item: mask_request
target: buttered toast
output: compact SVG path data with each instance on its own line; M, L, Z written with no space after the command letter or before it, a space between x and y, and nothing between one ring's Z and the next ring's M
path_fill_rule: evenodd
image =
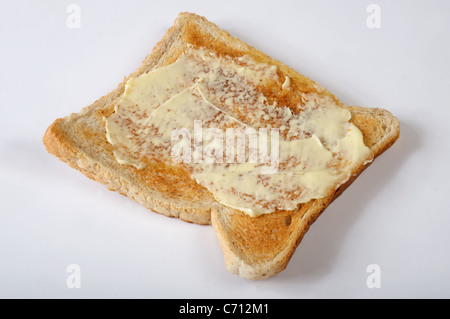
M137 70L128 77L113 91L79 112L57 120L46 130L43 141L49 152L89 177L159 213L197 224L212 224L224 254L226 267L232 273L248 279L265 279L284 269L308 228L333 200L378 156L391 146L399 137L399 121L387 110L343 105L336 97L318 84L229 34L204 18L190 13L181 13L173 25ZM277 161L262 164L276 164L275 170L264 172L261 163L249 161L248 154L240 164L225 160L204 163L195 161L195 148L187 161L173 160L173 131L189 134L200 121L203 126L212 126L216 129L259 129L276 130L280 151ZM217 159L218 147L209 159Z

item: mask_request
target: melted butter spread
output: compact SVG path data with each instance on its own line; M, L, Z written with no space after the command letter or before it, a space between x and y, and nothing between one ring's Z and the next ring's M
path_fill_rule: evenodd
M331 97L314 93L303 93L300 109L296 114L289 107L269 103L261 88L268 82L278 81L277 67L255 61L247 56L236 58L218 56L208 50L190 48L174 62L128 80L123 94L116 104L114 113L105 118L108 141L113 145L115 158L119 163L143 169L149 160L170 161L184 167L199 184L207 188L220 203L244 212L253 217L279 210L295 210L299 204L324 197L349 179L354 168L372 159L371 151L364 143L361 131L349 121L351 116L348 110L339 106ZM248 152L237 147L234 141L244 135ZM287 76L278 90L291 89L290 80ZM255 146L266 145L269 151L261 153ZM261 144L249 142L261 140Z

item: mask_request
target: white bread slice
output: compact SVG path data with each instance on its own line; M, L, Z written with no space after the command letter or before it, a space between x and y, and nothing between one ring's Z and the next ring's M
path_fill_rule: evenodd
M204 18L190 13L181 13L163 38L146 58L138 69L126 79L113 91L79 112L57 120L47 128L43 140L48 152L92 179L106 185L108 189L116 191L135 200L151 210L172 217L177 217L185 221L200 224L212 224L224 253L226 266L229 271L249 279L265 279L283 270L309 227L324 210L369 164L357 168L350 179L338 189L324 198L310 201L301 205L294 211L281 211L254 218L218 203L209 191L197 183L182 169L170 163L161 163L148 166L142 170L138 170L131 166L119 164L114 157L111 144L106 140L105 124L103 117L114 112L113 103L118 100L123 92L127 80L154 69L174 62L189 45L207 48L221 54L236 56L249 55L256 60L277 66L281 74L291 77L291 85L300 92L317 92L333 97L340 105L349 109L352 115L351 122L357 126L363 134L365 144L371 149L376 158L394 143L399 136L399 121L386 110L346 106L339 102L336 97L313 81L229 34ZM289 96L274 96L282 103L297 100L296 93Z

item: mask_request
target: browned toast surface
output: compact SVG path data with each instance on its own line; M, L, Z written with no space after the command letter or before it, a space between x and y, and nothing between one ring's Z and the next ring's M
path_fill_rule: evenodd
M107 186L109 190L114 190L135 200L144 206L156 212L190 222L201 224L212 224L224 252L226 265L229 271L251 279L260 279L269 277L284 269L303 236L314 221L323 211L368 165L359 167L347 183L323 199L313 200L301 205L294 211L280 211L254 218L218 203L209 191L194 181L186 171L173 163L151 163L141 170L128 165L121 165L114 158L112 145L107 141L104 117L114 112L114 104L124 91L126 78L116 89L84 109L80 112L55 121L47 130L44 136L44 144L49 152L90 178ZM392 145L399 136L399 121L386 110L347 106L343 105L336 97L313 81L298 73L282 63L271 58L219 28L204 18L191 13L182 13L144 62L130 77L134 77L173 62L190 46L208 48L218 54L233 57L249 55L257 61L277 65L280 82L269 83L259 88L270 101L275 101L296 111L302 94L311 92L332 97L339 105L349 108L352 115L351 122L357 126L363 134L365 143L372 151L375 157L379 155ZM280 87L285 76L290 76L292 89L288 93L274 88Z

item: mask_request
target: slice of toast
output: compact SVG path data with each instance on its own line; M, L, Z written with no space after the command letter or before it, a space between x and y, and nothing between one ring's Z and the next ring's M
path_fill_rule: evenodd
M292 89L290 95L278 95L274 91L274 99L282 103L293 103L299 99L301 92L311 92L332 97L341 106L349 109L352 116L350 121L361 130L365 143L376 157L390 147L399 137L399 122L391 113L382 109L345 106L333 95L313 81L229 34L204 18L190 13L181 13L163 38L145 59L139 68L121 83L116 89L79 112L55 121L46 131L43 140L48 152L92 179L106 185L108 189L116 191L131 198L151 210L172 217L177 217L185 221L200 224L212 224L224 254L226 267L230 272L249 279L262 279L267 278L283 270L309 227L324 210L371 162L356 168L348 181L323 198L310 200L292 211L278 211L255 218L219 203L207 189L199 185L185 170L173 163L165 162L154 163L139 170L132 166L119 164L114 156L112 145L107 141L104 117L114 113L114 105L124 92L127 80L155 69L173 63L189 47L206 48L220 55L235 57L247 55L259 62L277 66L282 79L289 76Z

